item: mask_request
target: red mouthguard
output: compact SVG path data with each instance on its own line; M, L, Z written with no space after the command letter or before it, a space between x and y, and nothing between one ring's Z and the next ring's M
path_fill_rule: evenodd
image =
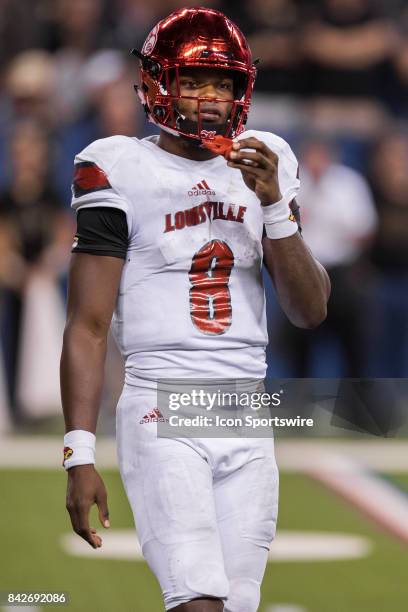
M232 149L233 141L232 139L225 137L221 135L217 135L210 139L202 139L202 144L208 149L217 154L222 155L226 158Z

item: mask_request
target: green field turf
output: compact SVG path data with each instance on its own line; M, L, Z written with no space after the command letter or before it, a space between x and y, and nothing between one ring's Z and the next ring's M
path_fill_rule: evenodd
M0 590L67 591L70 596L70 604L58 609L82 612L158 612L163 609L158 585L144 562L99 560L67 556L60 547L59 537L71 529L65 509L65 472L46 471L0 470ZM320 485L303 476L283 473L281 477L281 494L279 528L287 530L332 531L367 536L375 546L370 557L353 560L318 562L286 562L269 564L263 586L261 612L274 603L285 602L302 606L309 612L405 612L408 608L408 549L369 522L359 513ZM112 528L130 528L133 524L132 515L123 491L119 475L113 471L104 471L103 475L108 489ZM399 475L394 480L408 491L408 476ZM95 512L91 524L99 527ZM48 605L45 610L57 607Z

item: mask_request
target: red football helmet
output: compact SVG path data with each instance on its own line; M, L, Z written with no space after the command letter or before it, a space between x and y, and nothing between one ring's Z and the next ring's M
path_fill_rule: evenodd
M131 50L141 61L141 87L135 87L149 120L168 132L194 139L218 153L224 153L231 145L232 139L243 131L247 118L256 72L251 53L244 35L225 15L216 10L204 8L184 8L174 12L157 24L149 34L141 51ZM208 102L208 98L180 96L179 70L187 67L202 67L229 70L234 80L234 99L230 101L232 107L227 123L220 126L204 122L201 117L200 107L203 101ZM197 121L188 120L178 112L176 102L181 99L193 99L197 101ZM175 79L175 94L171 92L171 83ZM226 102L220 99L211 99L216 102Z

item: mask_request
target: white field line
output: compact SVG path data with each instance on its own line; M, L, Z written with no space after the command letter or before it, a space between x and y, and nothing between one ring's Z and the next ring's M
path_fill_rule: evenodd
M46 436L5 436L0 438L0 468L33 469L62 469L63 437L59 438ZM105 437L101 436L97 442L97 450L96 455L98 466L102 468L112 468L117 467L116 450L115 441L113 437Z
M283 471L292 472L302 472L308 468L321 465L322 461L322 452L325 456L329 454L342 455L370 469L378 471L401 473L408 473L408 440L398 439L341 440L337 439L287 439L281 440L277 439L276 444L276 454L278 465Z
M278 531L277 536L270 549L269 562L308 562L356 559L368 556L372 550L372 545L367 538L345 533L286 531ZM102 558L114 560L143 560L142 552L135 529L124 530L114 529L100 533L103 542L102 547L96 550L92 549L85 541L73 533L66 533L62 535L60 541L62 549L70 555L98 559Z
M276 453L278 464L281 470L287 472L303 472L322 464L322 455L333 454L346 456L350 459L373 470L394 472L398 473L408 472L408 440L351 440L312 439L308 440L294 439L277 439L276 444ZM45 436L14 436L6 435L0 437L0 468L24 468L29 469L48 468L61 468L62 456L62 438ZM115 441L112 436L98 436L96 447L96 455L97 465L102 468L117 468L117 463Z

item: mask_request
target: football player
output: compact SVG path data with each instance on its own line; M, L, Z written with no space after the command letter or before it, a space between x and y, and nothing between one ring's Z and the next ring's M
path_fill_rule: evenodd
M166 609L176 612L256 612L259 604L261 583L277 521L278 481L273 438L163 438L158 435L157 383L162 379L263 379L265 375L266 319L261 269L264 262L271 275L282 308L294 325L312 329L325 318L330 285L325 271L313 257L300 236L295 198L299 188L297 160L286 142L270 132L244 131L256 69L242 32L220 12L203 8L186 8L172 13L152 30L138 56L141 68L141 83L137 90L148 118L160 128L160 135L141 139L117 136L93 142L75 158L72 207L77 211L77 231L70 270L68 311L61 364L61 387L65 420L64 465L68 472L67 507L74 531L97 549L103 540L89 523L89 508L96 502L102 527L109 527L106 487L94 466L95 436L108 333L110 323L126 363L125 385L117 407L117 441L120 472L133 511L143 554L161 584Z

